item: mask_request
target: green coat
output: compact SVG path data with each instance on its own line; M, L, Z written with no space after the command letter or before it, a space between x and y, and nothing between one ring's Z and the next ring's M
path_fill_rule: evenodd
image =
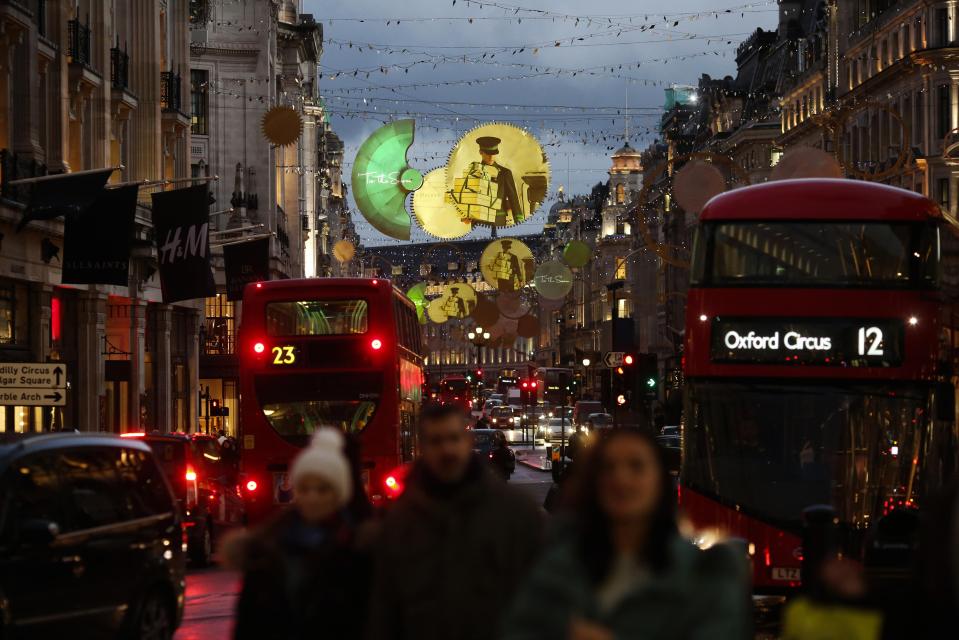
M730 547L719 545L703 552L678 536L670 545L672 560L665 574L651 576L627 595L610 611L601 614L595 594L595 589L578 554L576 536L566 535L544 554L515 600L513 609L505 624L503 640L525 640L567 637L571 618L576 617L599 624L611 630L617 640L744 640L751 637L751 607L747 562Z

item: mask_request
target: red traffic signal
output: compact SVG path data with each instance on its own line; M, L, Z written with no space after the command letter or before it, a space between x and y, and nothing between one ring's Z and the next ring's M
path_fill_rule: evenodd
M481 369L477 369L476 372L475 372L478 377L482 377L483 376L483 372Z
M632 365L634 362L634 356L630 354L626 354L625 356L624 354L623 360L624 364L628 365Z

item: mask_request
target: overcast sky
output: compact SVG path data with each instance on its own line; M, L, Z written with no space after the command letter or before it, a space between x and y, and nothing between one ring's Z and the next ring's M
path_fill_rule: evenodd
M462 0L303 0L304 10L323 23L324 43L320 89L331 115L333 127L346 143L346 180L359 144L386 119L413 117L417 120L416 140L410 153L412 165L424 172L444 165L451 146L468 130L486 121L509 121L529 129L544 144L552 166L551 195L562 184L568 193L582 193L606 177L610 151L623 145L629 101L630 143L641 150L654 139L666 88L670 83L695 84L703 72L715 77L735 74L735 47L758 27L773 29L777 21L775 0L501 0L484 7ZM365 245L396 243L373 230L357 212L354 216ZM516 233L534 232L542 225L549 200L531 222L512 230ZM414 241L427 238L414 232Z

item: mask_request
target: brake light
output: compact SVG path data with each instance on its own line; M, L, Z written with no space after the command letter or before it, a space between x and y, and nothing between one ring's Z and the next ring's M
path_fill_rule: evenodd
M370 344L371 348L374 350L379 350L382 348L383 344L381 340L379 339L373 339Z
M120 434L120 437L125 438L145 437L146 434L143 432L130 432L126 433Z
M185 474L185 478L187 482L195 482L197 479L197 474L195 470L191 467L187 467Z
M385 480L385 484L388 488L392 489L396 489L399 483L394 476L388 476Z
M256 342L253 346L253 350L255 353L260 354L264 352L266 347L264 343L260 342Z
M263 285L259 282L257 282L255 286L257 289L261 289Z
M258 487L258 483L254 480L249 480L246 484L246 489L251 492L255 492Z

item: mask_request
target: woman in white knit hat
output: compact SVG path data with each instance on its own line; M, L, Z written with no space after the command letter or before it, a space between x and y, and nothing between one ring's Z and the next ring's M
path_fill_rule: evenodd
M362 637L368 597L370 565L368 554L355 544L355 526L347 508L354 493L354 471L345 453L343 433L325 427L315 433L309 446L296 457L289 470L293 492L292 504L245 539L242 547L240 565L244 572L243 588L238 604L235 638L242 640L249 638L287 640L304 638L348 640Z

